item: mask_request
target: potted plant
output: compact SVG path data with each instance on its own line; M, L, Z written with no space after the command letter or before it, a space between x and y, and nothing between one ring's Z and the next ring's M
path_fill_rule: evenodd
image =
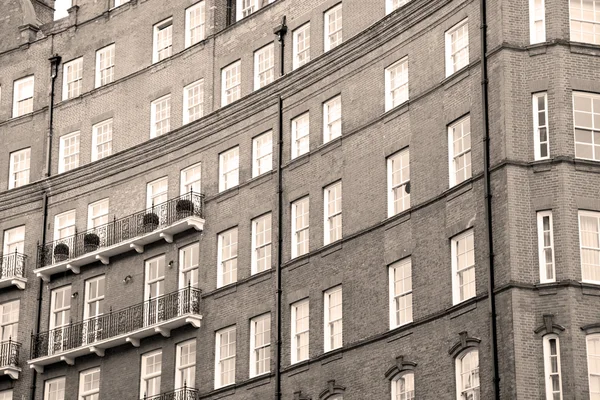
M54 251L54 256L56 261L59 262L66 260L69 256L69 246L65 243L60 243L55 246Z
M100 244L100 240L99 236L95 233L91 232L84 235L84 251L87 252L91 252L97 250Z
M180 219L185 218L191 216L194 210L194 205L192 201L187 199L179 199L176 204L176 208L177 218Z
M150 232L157 228L159 224L159 219L158 215L153 212L152 212L145 214L143 218L143 224L146 232Z

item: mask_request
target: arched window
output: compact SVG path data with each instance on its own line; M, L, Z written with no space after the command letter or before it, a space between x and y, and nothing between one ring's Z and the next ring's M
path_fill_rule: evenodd
M589 377L590 399L600 398L600 334L591 334L593 335L588 335L586 339L587 345L588 373Z
M479 379L479 363L478 350L473 348L465 351L456 358L456 370L457 392L457 400L480 400Z
M415 400L414 389L414 372L406 372L408 373L398 374L391 382L391 386L392 400Z
M545 374L546 399L562 399L561 377L560 358L560 352L559 339L556 334L551 334L544 336L543 341L544 364Z

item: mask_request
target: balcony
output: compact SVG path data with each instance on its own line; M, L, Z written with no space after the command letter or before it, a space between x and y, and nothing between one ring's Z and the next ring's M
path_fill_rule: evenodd
M200 398L198 389L188 388L184 386L184 388L174 390L174 391L162 393L162 394L154 396L145 396L139 400L197 400Z
M27 363L39 373L43 372L44 366L63 361L70 365L74 365L75 358L94 353L100 357L104 356L105 350L129 343L135 347L139 347L141 339L158 334L169 337L171 330L190 324L196 328L200 328L202 317L200 313L200 289L189 287L159 297L153 298L142 303L85 320L78 323L74 323L32 336L31 345L31 358Z
M0 288L8 287L13 285L24 291L27 280L25 277L25 268L27 257L26 255L16 252L4 255L0 253Z
M203 230L204 222L204 195L191 192L144 210L120 219L116 219L104 225L58 240L38 246L37 268L34 273L48 283L52 274L70 270L77 274L81 271L79 267L99 261L108 266L111 257L122 254L134 249L139 253L143 253L145 245L164 239L171 244L175 234L188 230L192 227L199 231Z
M8 341L0 342L0 373L6 375L15 380L19 378L19 374L21 371L19 359L20 359L20 355L21 343L14 341L10 340Z

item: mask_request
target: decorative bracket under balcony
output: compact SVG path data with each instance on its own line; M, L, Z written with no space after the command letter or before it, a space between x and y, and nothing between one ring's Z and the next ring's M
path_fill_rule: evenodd
M27 260L27 256L16 251L8 254L0 254L0 288L4 288L14 286L24 291L27 281L25 277L25 269Z

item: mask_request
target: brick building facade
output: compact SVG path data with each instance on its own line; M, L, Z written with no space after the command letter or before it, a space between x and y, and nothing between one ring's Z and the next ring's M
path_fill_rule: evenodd
M0 279L0 399L272 399L597 399L600 394L600 183L596 135L600 133L600 3L582 0L274 0L77 0L54 21L54 0L9 0L0 22L0 228L2 271Z

